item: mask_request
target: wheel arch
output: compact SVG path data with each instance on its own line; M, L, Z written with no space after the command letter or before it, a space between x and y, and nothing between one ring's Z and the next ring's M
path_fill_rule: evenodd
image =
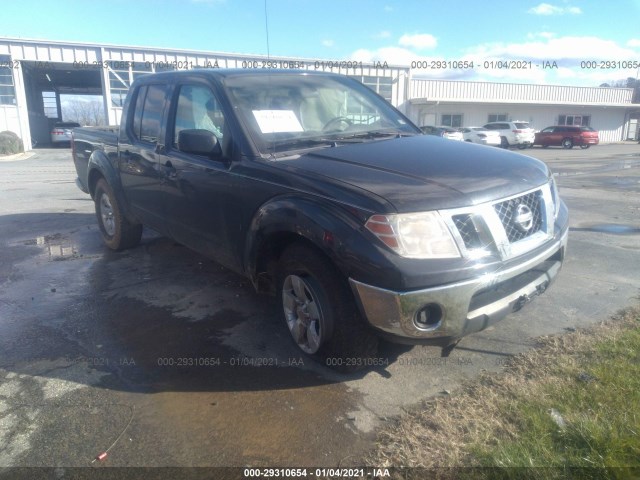
M286 248L294 243L301 243L308 246L326 258L346 280L358 268L354 262L354 253L357 246L364 246L363 250L370 249L365 254L369 256L379 254L369 239L364 239L364 221L337 204L321 204L316 199L287 197L273 200L265 204L255 213L248 232L244 250L244 269L258 291L275 293L275 274L279 258Z
M119 174L112 162L102 150L95 150L90 157L88 163L87 186L92 199L95 200L95 192L97 183L100 179L104 179L108 183L117 199L122 209L123 213L128 220L133 223L139 222L132 213L130 209L120 181Z

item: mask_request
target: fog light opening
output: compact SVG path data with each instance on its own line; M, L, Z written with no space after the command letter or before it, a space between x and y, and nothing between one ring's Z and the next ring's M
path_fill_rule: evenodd
M443 310L441 306L433 302L422 307L416 312L414 320L416 327L422 330L432 330L440 326L443 318Z

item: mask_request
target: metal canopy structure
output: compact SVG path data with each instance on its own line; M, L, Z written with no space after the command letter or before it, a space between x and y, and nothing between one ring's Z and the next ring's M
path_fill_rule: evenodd
M0 38L0 130L12 130L22 138L26 149L35 144L47 143L52 124L61 119L60 94L101 95L106 124L115 125L119 123L123 102L130 85L138 76L159 71L198 68L293 68L326 71L352 76L371 88L396 106L402 106L407 98L409 83L409 69L405 67L346 61L342 62L286 57L272 57L204 51L167 49L149 47L63 42L30 39Z

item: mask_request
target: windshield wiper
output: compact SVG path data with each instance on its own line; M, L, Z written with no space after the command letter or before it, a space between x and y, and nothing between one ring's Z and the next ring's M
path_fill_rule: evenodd
M301 147L299 148L322 146L333 147L337 146L336 139L332 138L297 138L295 139L286 140L278 142L273 142L271 145L273 148L278 149L294 147Z
M369 139L399 138L417 135L416 133L395 131L396 132L382 131L366 131L352 134L347 136L338 137L335 139L339 142L347 142L351 141L360 142Z
M296 151L317 148L337 147L336 139L324 138L297 138L276 142L271 142L266 149L265 153L271 158L274 159L278 157L287 156Z

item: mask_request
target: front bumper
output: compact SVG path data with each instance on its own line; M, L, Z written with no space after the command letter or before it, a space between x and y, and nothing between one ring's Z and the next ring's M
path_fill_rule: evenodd
M461 282L417 291L399 292L379 288L350 279L350 283L362 312L373 327L396 340L411 343L449 343L466 335L482 330L520 308L545 290L553 282L563 263L568 236L568 229L562 237L536 256L507 269ZM430 324L420 323L417 318L426 307L432 313L436 312Z

